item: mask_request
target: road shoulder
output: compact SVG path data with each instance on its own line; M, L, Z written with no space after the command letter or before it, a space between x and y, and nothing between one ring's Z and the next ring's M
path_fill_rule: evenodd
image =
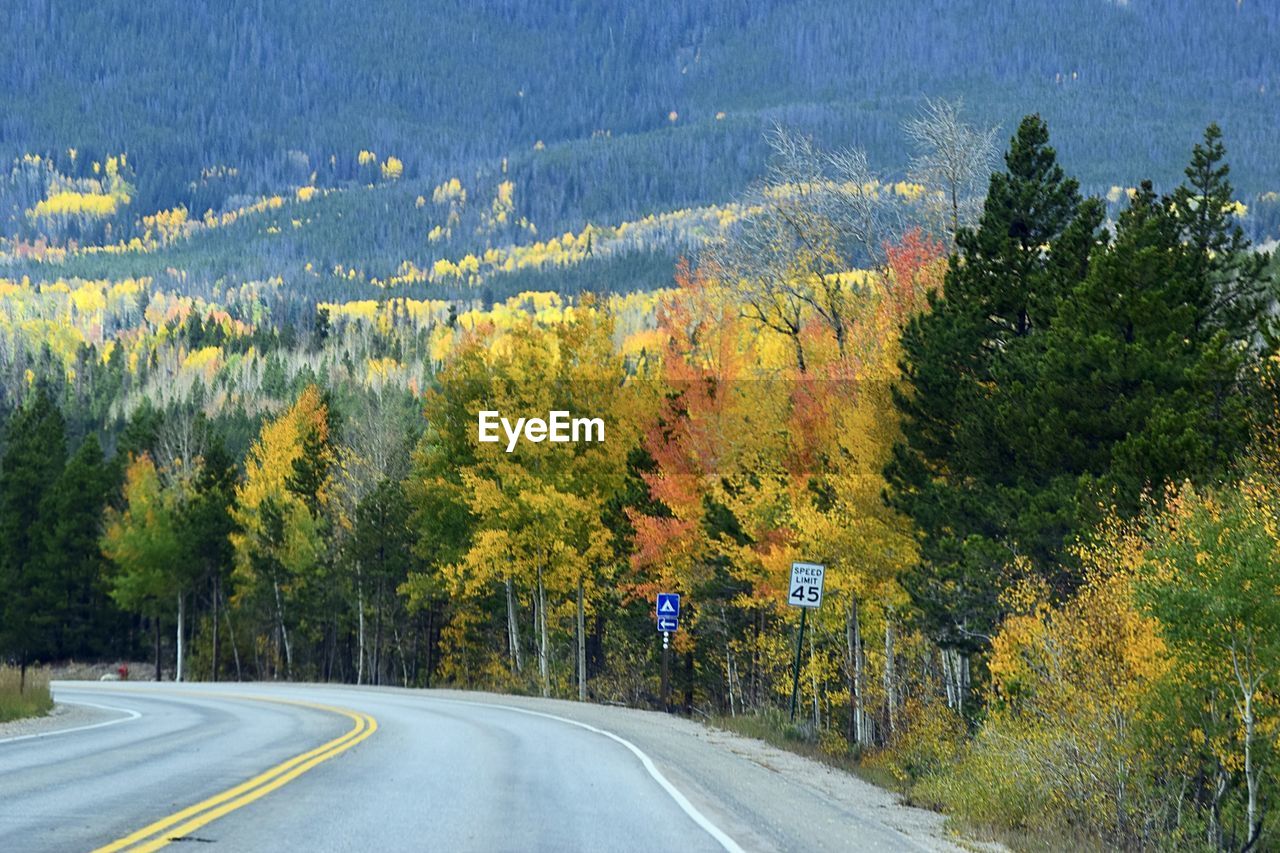
M541 698L461 691L430 690L424 696L509 706L550 714L598 727L628 740L651 757L670 781L744 848L755 850L791 850L799 840L810 850L921 850L934 851L995 850L1001 848L960 838L948 831L944 815L903 804L897 795L846 772L760 741L679 717L649 711Z
M28 717L0 723L0 743L14 739L53 734L69 729L74 729L106 722L123 716L120 712L86 705L60 702L55 701L54 709L48 714L36 717Z

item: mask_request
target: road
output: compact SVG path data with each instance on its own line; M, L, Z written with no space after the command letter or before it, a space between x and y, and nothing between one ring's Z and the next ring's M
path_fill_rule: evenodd
M146 850L201 845L217 851L528 851L917 850L952 849L934 815L896 805L890 796L835 770L667 715L549 700L456 692L279 684L191 685L56 682L54 698L87 711L73 728L24 737L0 736L0 851Z

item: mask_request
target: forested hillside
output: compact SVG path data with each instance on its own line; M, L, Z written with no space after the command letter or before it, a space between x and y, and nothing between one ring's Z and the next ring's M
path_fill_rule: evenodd
M41 0L13 7L5 16L10 47L1 58L0 156L17 162L0 187L0 252L35 243L115 244L146 236L148 216L181 209L191 222L230 215L278 195L290 204L298 187L379 189L345 194L268 222L245 221L223 240L198 236L142 267L187 270L190 280L296 278L308 261L325 277L336 267L386 279L406 260L422 267L501 245L560 235L732 199L765 167L764 133L775 121L802 129L823 145L859 147L892 180L904 178L912 152L900 129L928 97L962 98L975 123L1010 128L1023 113L1038 112L1058 128L1062 155L1091 191L1133 186L1143 177L1171 187L1187 147L1210 120L1220 123L1233 143L1236 181L1258 237L1280 231L1280 203L1257 198L1280 188L1280 171L1269 142L1280 133L1280 77L1273 51L1280 38L1280 12L1270 4L1230 0L1143 2L925 2L906 9L878 2L710 3L679 10L655 3L417 3L383 0L353 9L343 3L166 2L142 8L118 0L86 6ZM473 207L488 209L508 182L509 229L463 227L430 241L449 213L415 202L456 177ZM126 184L111 200L67 199L65 192L89 192L109 158L123 154ZM639 260L623 269L607 265L590 275L612 290L633 289L626 277L645 268ZM124 275L100 256L72 263L72 274L94 278ZM641 276L669 279L670 263Z

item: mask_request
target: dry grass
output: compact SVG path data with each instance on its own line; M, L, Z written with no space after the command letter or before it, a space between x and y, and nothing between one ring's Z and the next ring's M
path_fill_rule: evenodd
M54 708L50 690L50 678L46 669L28 668L23 686L19 667L0 666L0 722L33 716L40 716L48 713Z
M837 752L823 748L807 723L789 723L785 714L774 709L733 716L716 716L709 721L712 726L744 736L761 740L775 747L795 753L848 772L870 783L886 789L900 791L901 787L887 770L861 761L856 754L848 750Z

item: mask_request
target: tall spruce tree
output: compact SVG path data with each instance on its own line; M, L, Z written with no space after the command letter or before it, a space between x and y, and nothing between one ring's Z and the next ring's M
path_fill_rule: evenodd
M1251 340L1256 333L1273 331L1265 327L1277 297L1276 282L1268 277L1266 254L1254 252L1238 221L1239 206L1233 194L1221 131L1217 124L1209 124L1201 143L1194 146L1190 163L1185 171L1186 181L1172 195L1172 211L1191 254L1190 278L1197 291L1190 295L1197 308L1196 330L1225 330L1231 340Z
M994 174L977 230L961 230L942 293L931 298L931 311L912 319L903 336L905 386L894 393L904 432L887 470L890 502L914 520L920 539L920 561L904 582L927 628L943 646L970 653L983 647L998 618L998 596L1012 567L1051 565L1060 553L1066 529L1061 488L1046 489L1043 475L1023 467L1034 432L1028 432L1027 406L1035 381L1035 355L1063 294L1085 272L1102 213L1097 203L1082 203L1077 183L1063 173L1039 116L1024 118L1005 157L1006 171Z
M105 462L97 436L91 433L81 444L44 497L41 507L41 554L39 568L44 584L51 594L44 614L50 652L59 658L107 653L111 645L110 631L118 626L119 613L108 596L106 577L107 562L102 555L99 543L103 513L114 480Z
M1097 253L1088 275L1063 301L1048 339L1036 406L1055 435L1046 443L1065 472L1080 475L1079 506L1081 521L1089 520L1091 508L1113 503L1124 514L1136 512L1144 492L1159 498L1163 484L1186 479L1203 483L1224 477L1250 440L1250 398L1257 383L1261 338L1272 302L1264 257L1255 253L1236 224L1220 132L1210 125L1202 145L1196 145L1185 183L1166 198L1157 198L1149 182L1142 185L1119 220L1115 241Z
M236 467L220 435L211 431L209 425L202 421L201 428L210 431L207 449L200 460L200 470L194 481L194 488L182 508L180 521L189 572L190 588L195 592L207 587L210 607L210 673L212 680L217 680L221 655L220 635L219 612L224 603L234 557L230 536L235 529L232 509L237 481Z
M17 659L24 683L27 664L54 651L51 632L57 595L55 586L43 570L45 550L42 533L46 521L43 512L48 506L47 497L62 473L66 457L65 420L46 389L39 387L10 420L4 457L0 465L0 591L0 654Z

